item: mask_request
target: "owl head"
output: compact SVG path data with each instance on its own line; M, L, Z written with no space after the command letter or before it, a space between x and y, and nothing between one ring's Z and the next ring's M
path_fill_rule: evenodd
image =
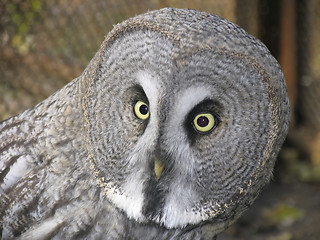
M270 179L276 157L287 133L289 118L289 105L287 91L283 74L279 65L262 43L233 23L214 15L193 10L167 8L140 15L115 26L106 38L100 49L83 74L80 80L82 95L83 119L88 156L86 160L106 198L129 218L137 222L157 224L169 229L200 225L206 223L221 229L226 227L243 213L253 202L260 190Z

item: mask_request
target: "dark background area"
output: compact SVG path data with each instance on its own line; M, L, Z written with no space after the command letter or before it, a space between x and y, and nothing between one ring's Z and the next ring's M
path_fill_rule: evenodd
M217 239L223 240L236 239L292 240L297 239L320 239L320 78L320 0L166 0L71 0L67 1L57 0L0 0L0 121L19 113L44 99L81 74L114 24L144 12L165 7L192 8L216 14L236 23L250 33L264 42L271 52L279 61L283 69L288 87L291 107L291 124L288 137L279 156L271 184L264 190L252 208L235 224Z

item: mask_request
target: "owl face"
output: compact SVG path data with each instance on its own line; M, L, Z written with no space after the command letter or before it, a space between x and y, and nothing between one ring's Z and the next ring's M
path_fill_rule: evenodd
M287 130L287 119L279 106L288 104L287 99L278 94L286 93L280 69L273 59L271 63L277 67L273 72L263 67L256 57L249 52L237 51L237 45L227 48L227 44L213 33L214 37L197 37L197 40L187 41L171 39L170 34L157 25L160 30L137 28L122 30L121 25L109 39L102 54L98 73L90 88L88 113L89 131L96 134L89 136L90 167L107 198L130 218L143 223L153 222L168 228L178 228L203 222L224 222L228 224L240 215L253 201L260 189L270 178L275 158Z

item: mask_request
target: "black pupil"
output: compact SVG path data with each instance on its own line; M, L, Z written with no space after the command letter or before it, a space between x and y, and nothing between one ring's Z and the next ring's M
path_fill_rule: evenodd
M207 117L203 116L199 117L197 120L197 124L201 127L206 127L208 125L209 121L209 119Z
M146 115L148 112L148 106L146 105L141 105L139 109L140 113L144 115Z

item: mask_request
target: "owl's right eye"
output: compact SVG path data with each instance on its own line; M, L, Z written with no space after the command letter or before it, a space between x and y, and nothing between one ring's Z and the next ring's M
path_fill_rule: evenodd
M149 109L149 105L142 101L137 101L134 106L134 112L136 116L136 117L142 120L144 120L148 118L150 114Z
M203 133L209 132L211 130L216 126L216 121L213 115L209 113L205 113L201 114L198 114L194 119L193 123L196 130Z

